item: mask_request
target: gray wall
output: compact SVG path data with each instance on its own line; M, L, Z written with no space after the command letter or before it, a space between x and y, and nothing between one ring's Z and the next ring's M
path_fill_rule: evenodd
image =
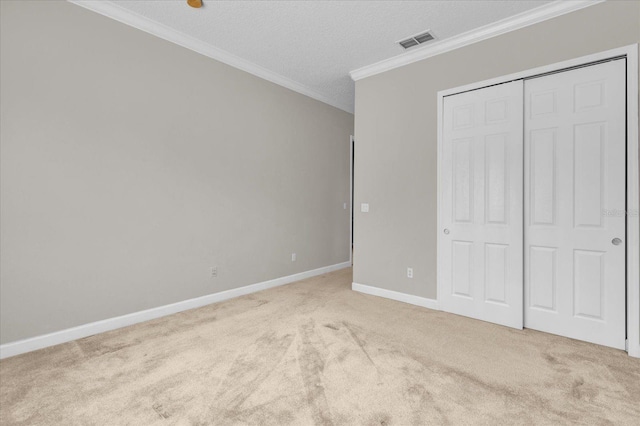
M354 282L429 298L436 298L436 272L437 92L446 89L635 43L640 42L640 1L608 1L588 8L371 77L356 82L355 133L356 144L355 185L355 205L365 202L370 203L370 213L361 213L356 207L354 242ZM414 279L406 278L406 267L414 267Z
M2 1L1 6L1 212L0 341L4 343L349 260L349 213L342 204L349 201L349 141L354 116L64 1ZM209 266L219 266L219 278L209 279ZM297 252L297 262L291 263L291 252Z

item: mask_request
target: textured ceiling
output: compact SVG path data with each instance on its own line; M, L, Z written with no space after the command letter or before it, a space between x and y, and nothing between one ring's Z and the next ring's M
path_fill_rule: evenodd
M185 0L158 0L154 1L112 0L110 2L146 18L163 24L301 84L349 110L353 110L354 84L348 73L353 70L398 55L405 51L394 42L428 29L432 30L439 41L543 5L549 1L301 1L225 1L205 0L202 9L194 9L188 6Z

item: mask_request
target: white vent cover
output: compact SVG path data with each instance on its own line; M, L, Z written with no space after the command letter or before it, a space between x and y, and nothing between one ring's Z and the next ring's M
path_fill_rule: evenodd
M417 45L422 44L435 39L431 31L426 31L403 40L397 42L405 49L408 49Z

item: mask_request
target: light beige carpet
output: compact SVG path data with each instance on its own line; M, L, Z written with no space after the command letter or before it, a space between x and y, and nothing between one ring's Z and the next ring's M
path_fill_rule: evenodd
M351 269L347 269L300 282L1 361L0 366L0 420L1 424L126 425L167 424L380 425L443 424L640 424L640 360L629 358L624 352L538 332L516 330L350 291Z

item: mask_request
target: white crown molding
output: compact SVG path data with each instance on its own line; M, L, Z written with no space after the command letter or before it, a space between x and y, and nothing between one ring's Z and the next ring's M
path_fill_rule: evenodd
M439 304L437 300L394 291L371 286L360 284L353 282L351 290L366 294L385 298L422 307L435 310L439 310Z
M312 270L220 292L171 304L149 309L90 323L75 327L35 337L0 345L0 359L6 358L71 341L143 322L230 299L324 274L351 266L351 262L345 262Z
M559 0L519 14L466 32L441 41L437 41L385 60L351 71L350 76L355 81L419 61L431 57L516 30L606 1L607 0Z
M353 108L349 105L334 100L302 84L232 54L193 37L178 31L170 27L142 16L111 2L102 0L67 0L69 2L105 16L196 52L233 67L249 73L263 79L342 110L353 114Z

